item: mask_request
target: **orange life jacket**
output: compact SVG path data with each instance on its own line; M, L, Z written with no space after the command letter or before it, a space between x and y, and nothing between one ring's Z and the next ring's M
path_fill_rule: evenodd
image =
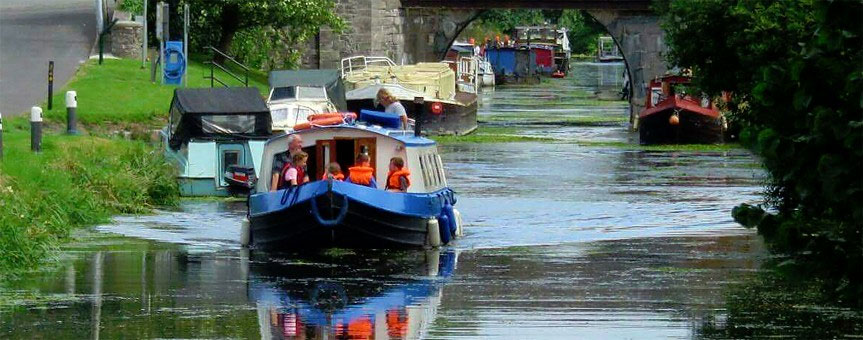
M362 165L357 165L359 166L350 167L349 170L350 181L355 184L365 185L368 186L371 182L372 177L374 172L374 169L368 166Z
M346 177L342 174L341 173L333 175L334 180L343 181L345 178ZM328 179L328 175L326 172L322 177L321 179L323 180L327 180Z
M387 182L386 189L401 189L399 177L405 177L408 188L410 185L410 181L409 177L410 175L410 171L406 169L402 169L397 171L390 171L387 178Z

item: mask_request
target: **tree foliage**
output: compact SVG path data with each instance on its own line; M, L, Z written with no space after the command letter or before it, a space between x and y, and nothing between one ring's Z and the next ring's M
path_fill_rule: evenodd
M724 90L734 93L729 107L735 119L742 124L741 140L762 158L771 180L766 203L760 206L742 205L734 209L733 216L743 225L757 228L775 251L796 255L795 259L820 263L810 267L828 278L829 288L846 302L863 306L863 154L863 34L863 3L856 1L799 0L793 1L747 0L706 0L702 1L672 0L660 5L670 50L669 61L673 64L692 68L696 82L704 92L716 94Z
M578 10L489 10L483 12L472 25L463 32L462 37L474 38L478 41L482 41L486 38L493 39L497 35L511 34L515 27L551 24L569 29L568 35L573 53L591 54L595 52L598 37L606 32L605 28L590 16Z
M257 0L253 1L237 0L163 0L170 5L171 16L170 29L172 38L176 39L182 35L182 5L190 4L190 51L198 52L209 46L213 46L224 52L237 56L240 61L258 68L289 67L296 66L300 50L305 42L316 34L322 26L327 26L338 32L346 27L346 23L335 14L335 3L331 0ZM157 0L148 0L148 25L154 25ZM136 9L143 0L124 0L123 8Z

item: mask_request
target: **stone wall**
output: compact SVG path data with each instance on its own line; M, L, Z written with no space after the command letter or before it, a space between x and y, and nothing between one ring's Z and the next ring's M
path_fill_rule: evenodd
M624 57L631 80L632 95L630 99L631 109L630 120L632 129L638 129L638 115L645 107L648 82L655 77L665 74L668 69L663 55L667 50L664 40L665 34L659 24L659 18L648 12L604 11L588 11L594 18L605 26L618 45Z
M142 33L142 24L134 21L119 21L112 27L110 39L111 48L110 52L117 57L135 59L140 59L142 43L141 37Z

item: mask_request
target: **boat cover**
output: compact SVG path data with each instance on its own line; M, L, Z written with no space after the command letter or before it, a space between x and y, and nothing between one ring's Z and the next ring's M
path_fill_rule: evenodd
M176 89L172 100L170 116L171 132L170 147L176 150L192 138L221 139L239 139L264 138L271 135L271 118L269 110L257 88L249 87L233 87L231 88L212 88Z
M347 106L345 96L345 88L339 70L331 69L322 69L318 70L282 70L270 72L269 79L269 88L297 86L321 86L325 87L330 101L334 104L339 111L347 111Z

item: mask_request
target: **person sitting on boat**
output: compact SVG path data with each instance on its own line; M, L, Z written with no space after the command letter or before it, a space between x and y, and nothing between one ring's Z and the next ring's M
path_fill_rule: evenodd
M384 107L386 113L398 114L402 123L403 130L408 130L408 119L407 115L406 110L402 104L385 88L381 88L377 94L378 103L379 101Z
M322 180L326 180L329 178L339 181L344 181L345 177L342 173L339 163L333 162L328 164L327 172L323 175Z
M284 180L286 171L288 170L292 163L292 157L302 151L302 138L298 135L290 135L287 140L288 144L288 152L277 154L273 163L273 173L271 181L271 191L287 188L287 182ZM302 179L306 182L310 181L303 168L298 168L298 178Z
M394 157L390 160L389 167L389 173L387 177L386 188L387 191L398 192L406 192L411 183L409 178L410 174L409 170L404 168L404 160L400 157Z
M370 157L366 154L360 154L357 158L355 166L349 168L349 174L345 181L351 183L366 186L373 188L377 188L377 184L374 177L374 170L370 165Z
M301 185L309 180L307 177L302 177L301 170L305 168L308 158L308 154L302 151L294 155L293 155L291 164L285 173L284 180L287 188Z

